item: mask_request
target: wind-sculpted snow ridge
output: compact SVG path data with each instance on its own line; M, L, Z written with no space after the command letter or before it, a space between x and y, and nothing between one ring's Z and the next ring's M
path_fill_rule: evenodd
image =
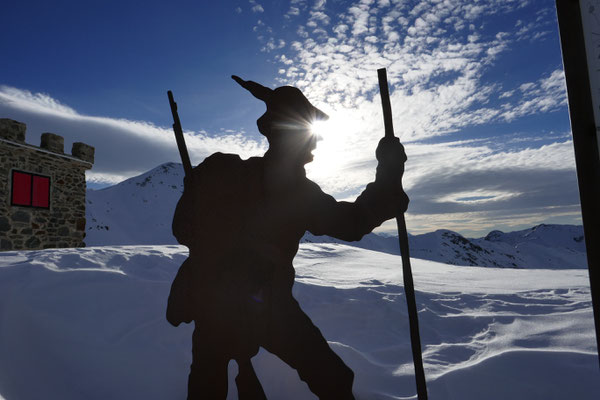
M7 400L50 399L168 399L185 398L187 374L191 358L191 324L173 328L164 319L168 289L179 265L188 254L182 246L117 246L4 253L0 259L0 395ZM434 262L412 259L428 387L431 399L479 400L484 399L595 399L600 390L588 275L585 270L524 270L471 267L458 268ZM400 257L338 244L303 244L295 261L297 276L293 293L338 354L356 373L354 392L359 400L416 399ZM262 350L253 361L269 399L315 399L295 372L274 356ZM237 367L231 362L229 399L237 398L233 380Z

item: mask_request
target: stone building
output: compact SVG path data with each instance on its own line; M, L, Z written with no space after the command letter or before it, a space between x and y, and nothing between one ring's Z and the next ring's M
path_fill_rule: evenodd
M86 188L85 171L91 168L94 161L94 147L81 143L73 143L71 154L64 154L64 138L53 133L42 133L40 147L25 143L26 124L9 119L0 119L0 250L35 249L63 247L83 247L85 234L85 204Z

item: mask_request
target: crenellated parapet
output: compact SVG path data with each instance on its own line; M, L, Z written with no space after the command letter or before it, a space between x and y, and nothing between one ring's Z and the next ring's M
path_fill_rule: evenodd
M83 247L85 234L85 198L86 188L85 171L91 168L94 162L94 147L80 142L73 143L71 154L64 154L64 137L53 133L45 133L41 135L40 146L26 144L26 124L3 117L0 121L0 250L37 249L59 247Z

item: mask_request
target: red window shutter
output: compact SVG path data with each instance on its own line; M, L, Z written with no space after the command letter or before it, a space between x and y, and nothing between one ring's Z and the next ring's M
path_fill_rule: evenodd
M12 204L17 205L23 205L27 206L31 205L31 180L32 176L30 174L13 171L12 184Z
M32 204L34 207L38 207L49 208L49 196L50 182L50 178L46 177L38 176L33 176L33 189Z

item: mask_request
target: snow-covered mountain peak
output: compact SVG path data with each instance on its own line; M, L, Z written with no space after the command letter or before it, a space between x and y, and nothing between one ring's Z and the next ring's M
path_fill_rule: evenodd
M87 221L86 234L86 241L87 245L130 244L177 244L171 233L171 225L173 213L177 202L183 191L183 182L184 172L181 164L169 162L161 165L143 174L126 180L116 185L99 190L88 190L86 217Z
M182 164L171 162L167 162L156 167L138 176L130 178L110 187L98 190L91 189L89 192L99 192L109 190L113 190L116 188L122 188L132 186L136 186L140 188L145 188L154 189L161 186L166 186L172 189L177 189L182 190L183 186L183 180L184 174Z
M511 244L515 246L521 245L524 243L536 244L538 245L552 247L556 246L569 248L575 251L585 251L585 245L583 239L583 231L581 226L549 224L540 224L528 229L506 233L498 231L491 232L486 236L486 240L499 241ZM492 234L493 240L489 238Z
M501 241L503 236L505 235L504 232L503 232L499 230L494 230L490 232L485 236L484 240L489 241Z

